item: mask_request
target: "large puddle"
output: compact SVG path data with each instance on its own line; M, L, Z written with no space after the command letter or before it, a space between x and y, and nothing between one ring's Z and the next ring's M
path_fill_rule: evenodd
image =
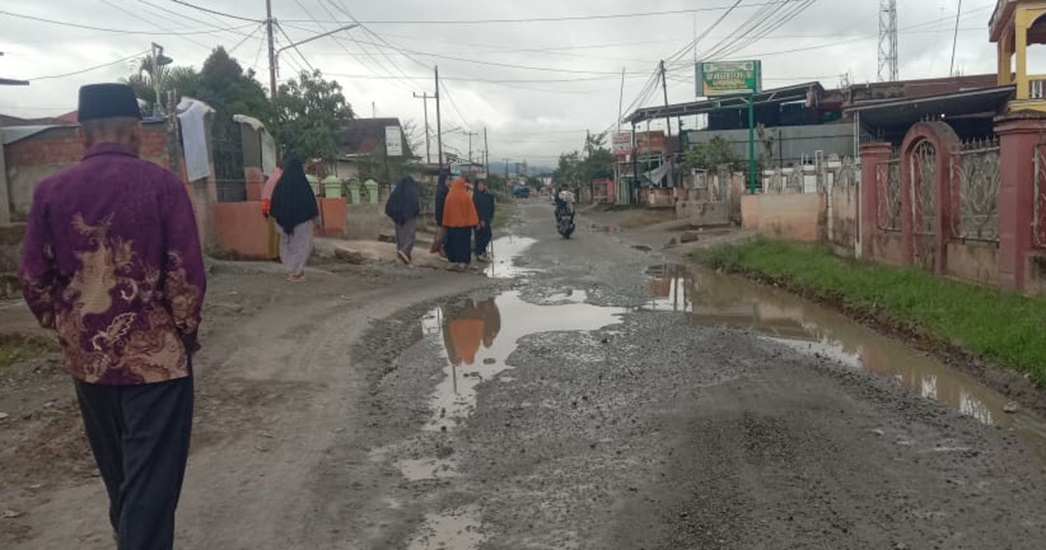
M522 337L538 333L593 331L620 321L620 316L628 311L623 308L604 308L585 303L586 294L580 291L550 297L551 305L538 305L524 301L518 292L513 291L485 300L468 300L434 309L422 319L422 332L427 335L439 335L443 342L447 360L444 379L438 385L434 393L432 418L426 426L428 430L449 430L473 412L476 400L476 389L479 384L496 376L509 368L505 363Z
M491 254L493 261L485 267L484 272L488 277L506 279L522 276L532 272L532 270L520 264L519 260L528 249L538 241L531 238L512 235L495 239L491 245Z
M758 331L768 338L804 353L827 356L849 366L894 379L913 392L988 424L1022 432L1046 442L1046 431L1037 420L1027 415L1006 413L1007 399L970 376L857 323L834 311L803 300L785 292L759 286L705 270L689 270L681 266L667 265L650 269L651 300L642 309L688 313L692 323L705 326L724 326Z
M613 308L590 305L585 291L570 291L546 297L544 305L525 302L516 290L485 300L469 300L435 308L421 322L423 333L441 338L446 356L445 376L433 393L431 418L426 430L450 430L475 411L477 386L510 368L504 363L515 349L520 338L537 333L594 331L619 322L622 315L631 311L663 311L685 313L694 325L721 326L757 331L766 338L806 354L826 356L846 365L894 379L913 392L992 426L1024 432L1046 442L1046 429L1033 415L1006 413L1008 399L970 376L904 344L881 335L832 310L800 299L793 295L704 270L689 270L676 264L650 268L650 300L634 308ZM533 241L521 239L503 242L503 251L525 250ZM494 264L507 270L520 269L510 257Z

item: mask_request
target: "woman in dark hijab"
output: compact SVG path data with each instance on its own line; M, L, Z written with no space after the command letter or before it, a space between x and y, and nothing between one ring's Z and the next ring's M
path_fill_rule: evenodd
M410 265L412 261L412 253L415 243L417 219L421 212L420 199L420 184L408 176L399 181L390 195L385 208L385 214L394 222L396 231L397 255L404 264Z
M288 282L304 282L304 269L311 252L312 224L319 219L319 213L316 198L308 181L301 161L295 159L287 163L273 193L270 212L280 230L280 257L288 273Z

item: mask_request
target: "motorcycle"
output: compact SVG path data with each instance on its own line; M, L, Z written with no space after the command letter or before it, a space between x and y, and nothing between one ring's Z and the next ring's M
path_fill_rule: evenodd
M576 228L575 223L575 214L572 209L561 209L556 212L557 226L557 232L565 239L570 239Z

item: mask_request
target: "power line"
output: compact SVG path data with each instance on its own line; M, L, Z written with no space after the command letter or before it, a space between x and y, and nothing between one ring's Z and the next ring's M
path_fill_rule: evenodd
M445 93L453 108L458 115L464 126L469 127L471 126L467 119L463 113L459 108L457 104L445 83L441 82L440 81L440 85Z
M99 31L116 34L139 35L185 36L209 34L214 34L214 30L202 31L166 31L144 30L129 30L100 27L67 22L61 21L0 10L0 15L4 15L16 18L29 20L74 28ZM247 28L248 24L236 27L230 27L220 30L225 31L232 31Z
M162 31L169 31L169 29L162 26L153 21L139 15L116 4L110 0L102 0L105 4L118 11L138 20L153 26ZM187 37L183 37L183 39L199 47L209 51L210 49L208 46L192 38Z
M254 31L247 35L231 48L227 52L230 56L240 47L251 38L255 38L258 32L264 28L264 23L263 23L258 25L258 26Z
M508 19L435 20L373 20L360 22L365 24L410 25L474 25L523 23L584 21L635 18L715 12L730 9L725 6L715 7L686 9L616 14L606 14L571 16L522 18ZM757 7L791 3L796 0L776 0L758 3L746 4L745 7Z
M294 50L305 64L307 66L308 66L311 72L315 72L315 69L308 60L301 52L298 47L294 42L287 34L281 25L277 24L276 26L288 41L288 45Z
M217 35L222 29L221 25L226 24L219 20L217 25L213 23L192 17L146 0L138 0L141 4L174 16L215 29L215 31L211 31L210 34ZM240 28L249 27L246 25ZM241 35L246 33L237 33Z
M31 81L35 81L57 79L83 74L92 71L126 62L146 54L150 53L151 50L145 50L123 58L118 60L94 66L84 69L68 73L44 76L28 79Z
M170 0L173 2L202 12L237 20L248 21L254 23L263 23L264 21L231 14L226 13L199 6L186 2L183 0Z

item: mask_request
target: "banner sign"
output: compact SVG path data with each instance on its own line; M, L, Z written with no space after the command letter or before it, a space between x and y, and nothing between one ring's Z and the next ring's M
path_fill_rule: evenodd
M631 155L633 148L633 137L631 132L618 132L613 135L612 144L612 151L615 156L621 157Z
M756 59L746 61L720 62L704 62L696 64L697 97L716 97L736 95L748 95L762 92L762 79L761 62Z
M386 155L392 157L398 157L403 156L403 147L401 130L399 126L386 126L386 133L385 141L386 147Z

